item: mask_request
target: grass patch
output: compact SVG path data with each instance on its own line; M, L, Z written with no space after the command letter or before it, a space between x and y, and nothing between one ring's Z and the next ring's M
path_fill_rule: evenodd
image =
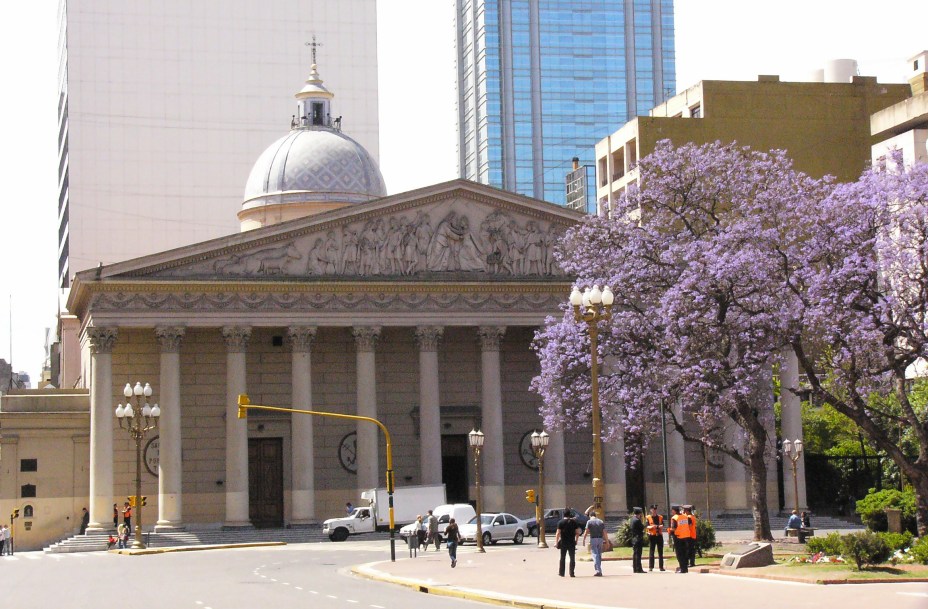
M822 564L800 563L779 563L772 566L738 570L742 572L799 578L813 582L828 580L850 580L895 579L924 578L928 579L928 565L882 565L857 571L853 564L846 564L826 563Z

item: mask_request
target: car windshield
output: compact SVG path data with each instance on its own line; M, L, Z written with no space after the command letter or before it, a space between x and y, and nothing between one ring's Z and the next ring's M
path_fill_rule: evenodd
M480 518L481 520L481 525L490 525L492 522L495 516L494 514L482 514ZM476 524L477 520L476 516L469 521L469 524Z

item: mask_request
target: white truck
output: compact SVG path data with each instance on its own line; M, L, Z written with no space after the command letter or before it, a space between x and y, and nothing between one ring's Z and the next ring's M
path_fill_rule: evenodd
M369 502L369 506L355 508L351 513L344 517L325 520L323 524L323 532L333 541L344 541L351 535L389 529L389 501L386 487L362 491L361 498ZM397 527L415 521L417 515L424 515L428 509L446 502L445 485L398 486L394 490L394 522Z

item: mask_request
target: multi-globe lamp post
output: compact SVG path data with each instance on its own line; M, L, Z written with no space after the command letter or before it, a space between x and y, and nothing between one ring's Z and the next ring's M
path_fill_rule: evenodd
M485 552L483 544L483 538L481 522L482 514L482 496L480 482L480 454L485 441L484 435L482 431L474 429L468 435L469 444L474 450L475 481L476 499L476 537L477 551L482 553Z
M789 457L791 463L794 482L794 509L799 512L798 475L797 470L798 462L802 455L803 449L803 442L799 439L792 441L785 439L782 442L782 451L784 455Z
M539 477L539 488L538 499L536 509L536 522L538 526L538 548L548 548L545 536L544 505L544 455L550 439L549 435L543 430L540 434L536 431L531 434L531 445L536 458Z
M142 505L141 484L142 442L147 432L157 428L161 410L156 402L153 406L147 403L153 392L149 383L142 384L138 381L134 387L128 382L123 391L124 395L127 399L125 406L119 404L114 412L121 428L126 430L135 442L136 450L135 507L135 525L132 549L145 549L142 539ZM136 402L136 408L132 407L133 396Z
M601 431L601 413L599 401L598 372L598 323L611 319L611 311L615 296L607 285L601 290L597 284L591 288L587 287L582 293L575 285L568 300L573 309L575 322L586 322L591 344L591 383L592 417L593 467L593 512L601 519L605 519L605 510Z

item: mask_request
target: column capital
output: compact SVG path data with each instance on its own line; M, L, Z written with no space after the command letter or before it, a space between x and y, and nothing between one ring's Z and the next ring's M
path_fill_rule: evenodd
M315 339L317 331L317 326L290 326L287 330L287 338L291 345L292 351L296 353L306 353L310 352L312 344Z
M223 326L221 331L227 347L227 351L231 353L241 353L246 351L251 334L251 327L245 326Z
M480 326L478 329L478 337L483 351L499 351L501 338L505 335L506 326Z
M181 344L185 334L185 328L181 326L157 326L155 329L155 334L160 345L162 353L180 353Z
M443 335L443 326L418 326L415 331L415 334L420 351L433 352L438 350L438 347Z
M357 326L352 329L353 335L356 341L357 350L360 352L373 352L375 349L381 335L381 326Z
M118 328L114 327L101 327L91 326L86 329L87 336L90 342L91 353L95 354L106 353L111 353L116 341L118 333Z

